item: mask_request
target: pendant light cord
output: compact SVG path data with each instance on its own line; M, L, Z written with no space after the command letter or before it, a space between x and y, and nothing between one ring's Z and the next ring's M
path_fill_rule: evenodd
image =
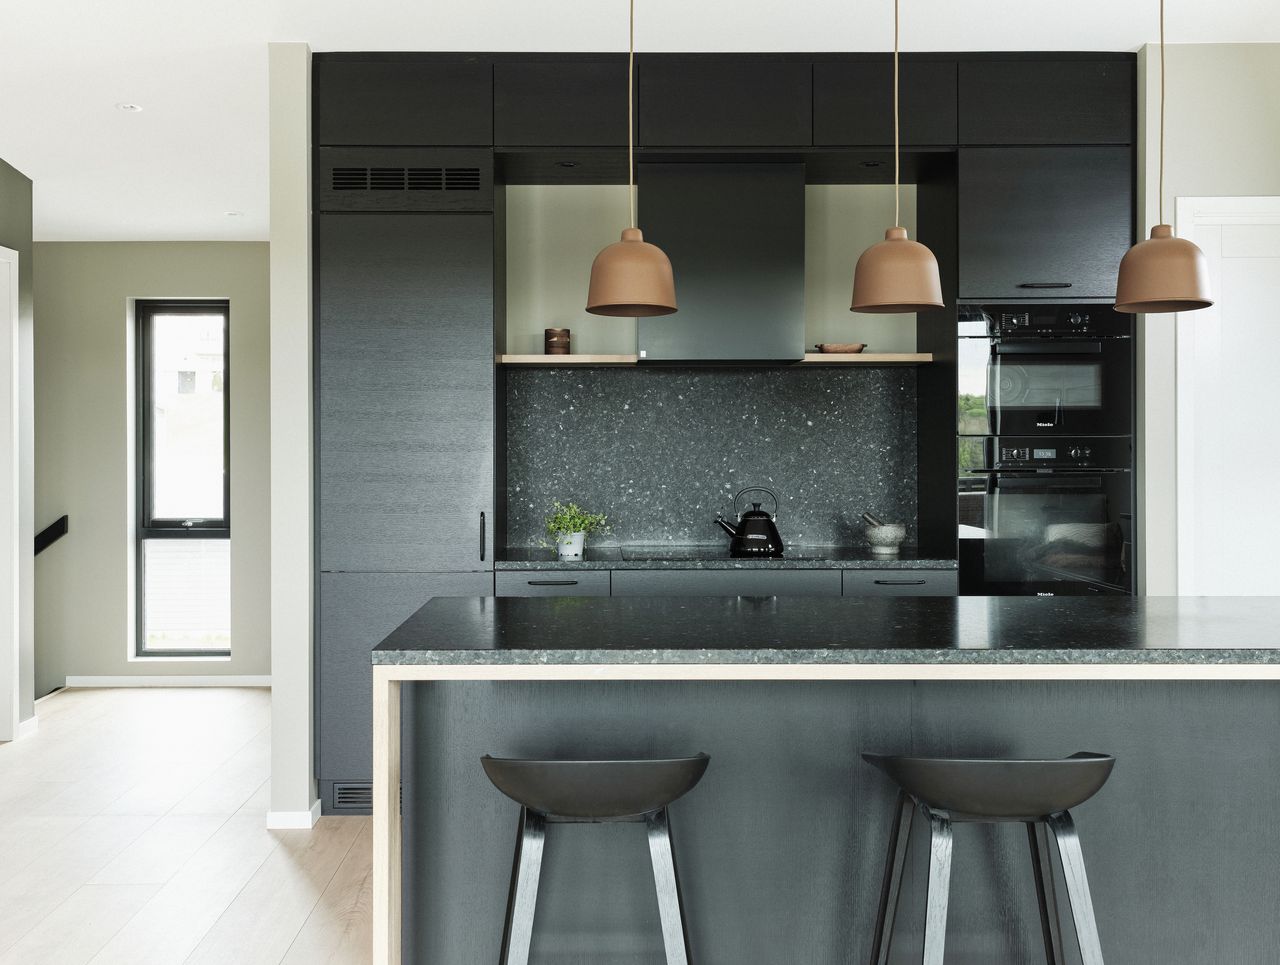
M1159 223L1164 225L1164 188L1165 162L1164 158L1165 142L1165 102L1166 98L1165 83L1165 0L1160 0L1160 18L1159 22L1160 36L1160 133L1159 156L1159 197L1158 201L1159 215Z
M635 0L630 0L628 79L628 175L630 218L630 225L633 229L637 226L635 173L634 162L634 82L635 36Z
M894 133L895 215L894 222L895 226L901 226L900 210L900 137L899 114L899 0L895 0L894 9Z

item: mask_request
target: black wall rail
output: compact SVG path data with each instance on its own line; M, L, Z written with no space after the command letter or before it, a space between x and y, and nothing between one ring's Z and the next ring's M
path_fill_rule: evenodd
M66 514L58 519L35 536L34 543L34 554L38 555L68 532L69 524L69 518Z

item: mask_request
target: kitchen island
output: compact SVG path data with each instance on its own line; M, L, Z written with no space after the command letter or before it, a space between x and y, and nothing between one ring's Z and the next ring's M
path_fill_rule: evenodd
M1280 767L1258 765L1259 740L1268 748L1280 718L1280 702L1270 684L1218 684L1247 690L1196 689L1194 701L1167 681L1273 681L1280 678L1280 598L975 598L801 599L777 598L436 599L423 606L374 650L374 962L400 962L402 910L401 689L404 682L588 682L604 688L645 681L697 681L710 688L748 682L802 688L786 699L761 690L728 694L724 713L740 713L733 700L752 708L738 723L761 723L778 732L828 698L832 707L863 706L855 744L847 733L814 735L811 721L799 736L819 736L835 757L819 758L828 773L852 772L858 749L918 747L929 728L899 714L901 707L936 701L946 728L931 745L937 752L1017 750L1026 735L1046 726L1062 741L1104 740L1130 769L1150 789L1158 778L1163 795L1180 794L1196 812L1230 805L1240 813L1208 815L1235 848L1242 831L1259 828L1253 794L1210 769L1228 734L1239 737L1238 759L1221 764L1233 775L1241 759L1251 761L1253 786L1259 794L1280 790ZM930 694L814 691L815 682L971 681L981 692ZM1269 918L1241 935L1241 922L1219 923L1231 949L1211 946L1184 961L1244 960L1275 937ZM840 869L839 887L827 896L832 911L809 913L827 923L852 905L874 905L861 881L879 885L873 856L868 866ZM832 953L858 954L864 935L834 927L826 943L795 962L835 960ZM1175 740L1206 769L1186 768L1175 784L1155 750ZM590 691L580 691L581 703L559 700L563 720L581 708L584 729L607 718ZM1143 933L1195 925L1168 886L1169 920L1144 921ZM1126 861L1168 866L1171 857L1130 842ZM1124 834L1136 842L1138 802L1119 802ZM984 721L982 734L1009 733L1004 741L968 736L959 714ZM836 837L815 854L846 851L848 832L815 821ZM697 714L708 722L719 712L712 697L699 689ZM864 803L859 812L878 828L889 811ZM652 694L645 693L657 729L669 722ZM1048 690L1058 681L1081 687L1104 681L1105 690ZM1204 715L1185 737L1173 732L1189 716ZM808 794L816 811L832 797L825 788ZM1254 876L1247 859L1234 873L1243 886ZM496 919L466 923L468 931L493 931ZM1107 897L1109 867L1104 865L1094 889ZM878 853L878 843L865 833L865 857ZM1197 868L1209 869L1208 858L1187 852ZM1250 849L1262 854L1273 842L1255 839ZM507 724L517 728L519 711L512 701ZM1217 874L1191 890L1223 885ZM1109 936L1103 921L1103 939L1127 947L1124 937ZM1003 954L1021 955L1016 934ZM1251 887L1273 895L1275 888L1253 880ZM1147 951L1156 947L1151 940L1129 939ZM1135 731L1145 735L1125 759ZM1203 794L1228 794L1205 805ZM1251 908L1234 907L1235 915L1253 915ZM1119 950L1115 960L1140 960ZM1009 681L1029 681L1019 691ZM684 690L670 698L689 701ZM769 721L770 706L782 709Z

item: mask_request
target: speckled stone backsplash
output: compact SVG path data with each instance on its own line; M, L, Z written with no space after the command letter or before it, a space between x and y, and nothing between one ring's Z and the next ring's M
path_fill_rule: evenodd
M624 544L726 544L728 537L712 522L718 509L729 515L733 494L748 485L768 486L779 495L778 527L787 545L861 544L861 513L869 510L884 520L908 522L908 542L914 542L916 530L916 376L913 368L640 368L628 369L507 369L508 546L535 546L543 537L543 520L553 500L574 501L586 509L607 514L613 534L606 541Z

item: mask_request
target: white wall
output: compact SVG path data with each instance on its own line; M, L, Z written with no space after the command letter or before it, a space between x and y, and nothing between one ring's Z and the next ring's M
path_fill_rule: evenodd
M507 352L541 354L545 327L570 327L574 353L621 354L636 352L635 320L593 317L584 310L591 263L599 249L617 240L629 217L626 185L575 186L515 185L506 188L507 248ZM882 239L893 218L893 187L882 185L810 185L806 187L805 345L821 342L865 342L869 351L915 351L915 315L855 315L849 311L854 264L863 250ZM915 186L903 187L903 224L915 236ZM679 294L680 265L673 265ZM648 238L661 247L661 238Z
M271 802L267 825L275 827L309 827L319 814L313 767L313 633L312 382L310 168L310 50L304 43L270 44L270 186L271 208L270 279L270 377L271 381L270 528L271 655L273 664Z
M36 690L39 695L63 685L67 676L206 675L264 675L270 672L268 566L268 426L267 335L268 249L264 243L71 243L37 243L35 252L36 518L40 526L68 513L70 533L36 558ZM133 369L130 299L147 297L214 297L230 299L232 656L229 660L131 659L134 649L133 412Z
M1265 196L1280 193L1280 44L1171 45L1167 49L1167 86L1165 218L1172 223L1176 197ZM1176 350L1173 316L1155 315L1139 320L1139 509L1142 549L1139 555L1139 591L1152 595L1177 593L1176 412L1177 405ZM1158 47L1148 45L1139 54L1139 155L1140 233L1145 235L1157 219L1157 191L1159 63Z

